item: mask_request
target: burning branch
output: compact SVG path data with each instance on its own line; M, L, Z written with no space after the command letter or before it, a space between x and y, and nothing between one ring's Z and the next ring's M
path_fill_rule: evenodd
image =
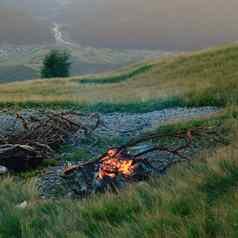
M66 176L78 170L80 170L88 166L94 166L98 174L97 179L102 180L107 177L114 178L119 174L126 178L126 179L136 177L136 172L138 165L143 165L152 170L159 172L163 172L174 164L185 161L190 161L193 159L187 155L187 151L192 149L193 142L193 138L199 136L208 137L212 135L217 135L217 133L210 128L200 127L198 128L194 128L187 130L178 131L175 133L166 134L162 134L159 132L147 135L141 136L140 138L131 140L126 144L121 146L121 147L109 149L108 151L97 159L86 162L81 163L73 166L65 167L64 174ZM162 166L164 167L157 167L152 164L157 160L151 159L148 155L152 152L156 152L156 151L160 153L166 153L174 158L165 161L167 163ZM154 145L147 149L136 154L130 153L130 149L143 143L147 143L153 141ZM171 141L176 142L177 146L165 146L163 141L167 139ZM220 140L221 144L223 142Z

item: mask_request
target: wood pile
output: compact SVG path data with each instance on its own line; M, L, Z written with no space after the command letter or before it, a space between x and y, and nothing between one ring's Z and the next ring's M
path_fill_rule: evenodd
M24 171L39 166L43 160L51 159L55 158L56 153L55 150L65 143L69 138L80 130L85 136L89 136L98 126L100 122L100 117L96 114L85 114L73 112L62 112L58 113L51 111L39 111L27 116L23 116L19 113L16 113L16 120L20 121L24 130L19 133L14 131L8 135L0 135L0 165L7 167L9 170L18 171ZM86 124L90 121L89 125Z

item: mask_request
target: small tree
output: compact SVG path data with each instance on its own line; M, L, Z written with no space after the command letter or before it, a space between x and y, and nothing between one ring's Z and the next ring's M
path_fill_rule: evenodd
M71 64L70 60L71 56L69 52L64 50L59 50L53 49L55 50L51 50L45 57L43 61L43 66L41 72L41 77L44 78L63 77L69 77L70 75L70 68Z

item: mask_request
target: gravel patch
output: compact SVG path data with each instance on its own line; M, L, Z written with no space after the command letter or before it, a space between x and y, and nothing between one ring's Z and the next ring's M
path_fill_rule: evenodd
M95 134L99 136L109 136L116 137L121 136L133 136L137 135L146 130L158 127L164 123L168 123L175 120L180 121L212 115L214 113L220 112L222 109L215 107L184 108L173 108L156 111L145 113L118 113L100 114L100 117L103 124L96 129ZM15 115L8 115L4 113L0 113L0 135L5 136L13 133L22 133L24 129L20 120L17 120ZM33 111L24 111L20 114L25 118L26 118L32 115L37 115L37 112ZM84 123L90 123L89 121Z
M118 113L102 114L101 118L104 123L104 126L97 129L95 133L100 135L111 136L134 136L139 134L145 130L148 130L166 123L176 120L180 121L207 116L209 116L213 114L221 111L221 109L214 107L202 107L198 108L175 108L167 109L145 113Z

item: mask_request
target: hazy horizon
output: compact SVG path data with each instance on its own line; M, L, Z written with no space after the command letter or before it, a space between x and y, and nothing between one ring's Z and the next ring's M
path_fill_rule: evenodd
M158 48L166 50L188 50L206 47L227 42L237 41L238 37L237 17L238 5L238 0L231 0L227 1L221 0L213 0L211 3L206 0L142 0L105 0L101 1L97 0L90 0L84 1L74 0L74 5L68 9L68 14L65 19L70 24L72 38L82 44L86 44L105 47L140 48Z
M229 3L222 0L213 0L211 3L206 0L123 0L67 0L58 0L44 1L40 2L36 0L24 0L20 3L16 0L0 0L0 4L4 2L16 7L20 7L24 6L25 11L31 14L38 19L41 17L50 21L53 19L59 20L61 24L64 24L71 40L85 46L89 46L115 48L155 48L163 50L178 50L178 51L199 49L219 44L236 41L238 40L238 28L236 25L238 5L238 0L229 0ZM0 21L0 29L8 29L4 25L5 21ZM18 25L17 30L20 30L16 33L19 38L21 26ZM48 27L51 27L49 22ZM32 37L28 34L27 37ZM73 4L66 4L71 2Z

